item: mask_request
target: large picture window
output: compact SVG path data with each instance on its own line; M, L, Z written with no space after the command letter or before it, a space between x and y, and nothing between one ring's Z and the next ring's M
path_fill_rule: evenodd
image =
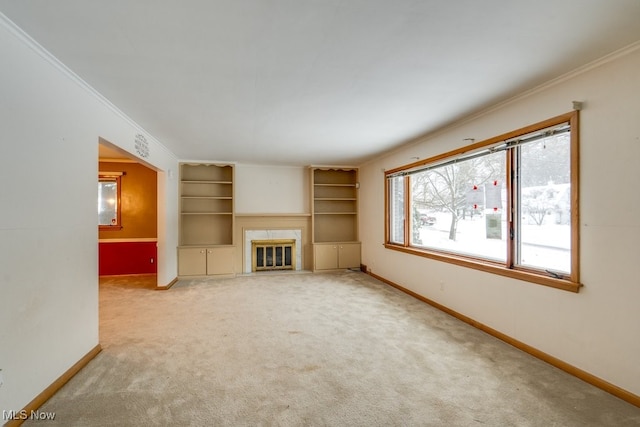
M574 291L579 290L578 225L578 131L576 111L429 159L386 172L387 228L386 247L551 286Z

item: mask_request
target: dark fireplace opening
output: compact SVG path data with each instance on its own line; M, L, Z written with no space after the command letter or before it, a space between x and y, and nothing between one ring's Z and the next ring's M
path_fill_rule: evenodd
M256 240L252 241L252 271L277 270L291 270L295 269L295 240L285 239L279 239L277 240Z

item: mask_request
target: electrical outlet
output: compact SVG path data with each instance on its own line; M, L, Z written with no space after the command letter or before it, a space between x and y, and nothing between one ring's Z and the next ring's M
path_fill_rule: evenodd
M440 285L440 290L443 291L444 291L444 281L441 280L439 283Z
M1 368L0 371L0 387L2 387L4 381L3 378L3 373Z

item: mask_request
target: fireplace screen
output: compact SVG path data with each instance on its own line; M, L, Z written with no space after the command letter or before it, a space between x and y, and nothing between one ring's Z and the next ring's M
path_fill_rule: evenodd
M277 240L256 240L252 241L252 271L277 270L295 270L295 240L283 239Z

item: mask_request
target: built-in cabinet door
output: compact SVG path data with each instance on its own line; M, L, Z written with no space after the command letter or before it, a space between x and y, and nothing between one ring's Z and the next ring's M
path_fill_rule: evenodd
M207 275L207 259L206 248L180 248L178 251L178 276L201 275Z
M314 270L328 270L335 269L360 268L360 243L327 243L325 244L314 244Z
M315 270L321 270L334 269L338 268L338 257L337 255L338 251L337 244L314 244L314 264Z
M221 247L178 248L178 276L196 276L213 275L234 274L234 256L235 248L232 246L225 246Z
M359 268L360 266L361 251L360 250L360 243L339 243L338 246L338 268L342 269L353 268Z
M234 255L235 247L218 247L216 248L211 248L207 249L207 274L209 275L234 274Z

